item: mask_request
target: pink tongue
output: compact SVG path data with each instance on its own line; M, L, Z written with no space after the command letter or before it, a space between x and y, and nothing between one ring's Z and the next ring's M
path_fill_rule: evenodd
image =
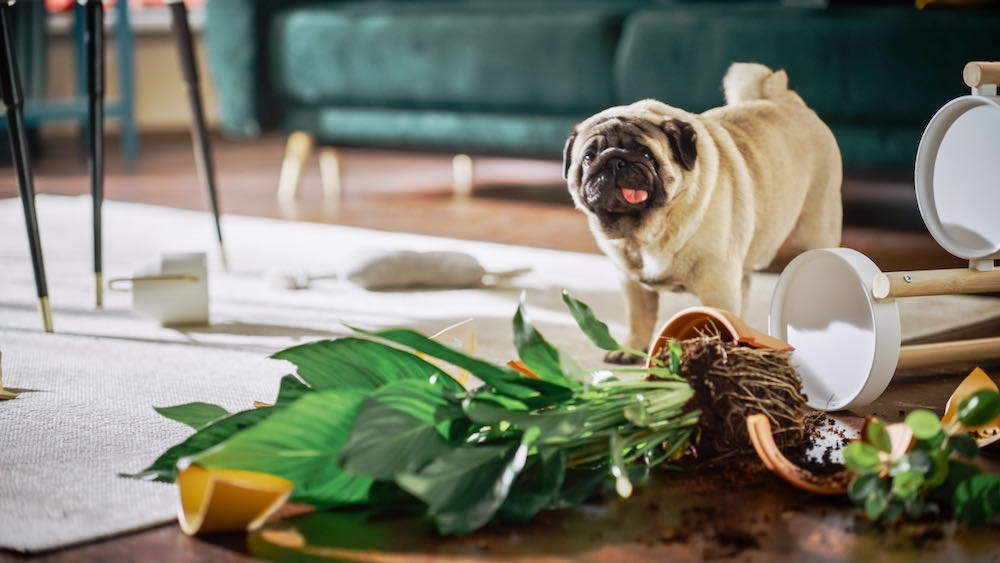
M626 201L632 204L636 204L641 203L648 198L648 193L644 190L626 189L622 188L622 194Z

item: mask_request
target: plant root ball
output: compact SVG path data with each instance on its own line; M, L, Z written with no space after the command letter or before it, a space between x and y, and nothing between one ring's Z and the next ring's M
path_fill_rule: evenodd
M764 348L753 348L722 340L718 333L678 341L683 353L679 359L680 372L694 389L694 397L688 404L688 409L701 411L699 422L699 436L695 442L695 455L700 458L711 458L750 453L754 450L748 434L746 420L747 416L757 413L765 414L770 420L777 445L782 448L800 444L807 439L804 420L806 398L801 391L801 379L797 370L790 362L791 352ZM669 348L665 347L661 359L669 365Z

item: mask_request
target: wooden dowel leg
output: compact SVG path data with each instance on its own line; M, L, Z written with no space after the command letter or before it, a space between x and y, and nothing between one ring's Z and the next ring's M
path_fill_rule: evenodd
M969 268L958 268L956 269L922 270L903 272L880 273L875 276L872 286L872 293L875 299L953 294L970 294L1000 291L1000 269L980 271Z
M331 147L324 147L319 151L318 158L324 197L330 204L339 201L342 196L342 181L341 160L339 152L335 149Z
M313 139L308 133L298 131L290 134L286 146L286 151L280 173L278 189L278 201L283 204L288 204L294 201L304 168L314 145Z
M987 338L917 345L902 346L896 368L903 369L944 365L952 363L979 362L1000 359L1000 337Z
M453 183L453 196L459 199L468 199L471 195L474 179L473 161L471 157L465 154L460 154L453 157L452 163Z
M12 29L8 3L0 1L0 89L8 120L8 130L13 162L15 167L20 198L22 202L38 300L39 310L42 316L43 328L46 332L53 332L52 317L48 294L35 205L35 195L27 141L25 131L23 109L23 94L21 88L16 55L14 51Z

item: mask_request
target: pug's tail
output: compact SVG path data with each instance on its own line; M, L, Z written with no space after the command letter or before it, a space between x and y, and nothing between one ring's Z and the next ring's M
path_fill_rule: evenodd
M795 92L788 89L788 77L784 70L773 71L765 65L754 63L733 63L728 70L723 80L723 89L727 105L734 105L755 100L769 100L780 103L795 103L804 105L803 101Z

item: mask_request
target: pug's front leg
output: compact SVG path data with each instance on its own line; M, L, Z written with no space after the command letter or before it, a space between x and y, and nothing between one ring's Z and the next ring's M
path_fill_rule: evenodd
M649 289L627 277L624 282L624 291L629 322L629 333L625 346L633 350L648 352L648 347L653 335L659 307L659 292ZM613 351L606 354L605 361L617 364L635 364L643 362L644 358L636 355L620 351Z

